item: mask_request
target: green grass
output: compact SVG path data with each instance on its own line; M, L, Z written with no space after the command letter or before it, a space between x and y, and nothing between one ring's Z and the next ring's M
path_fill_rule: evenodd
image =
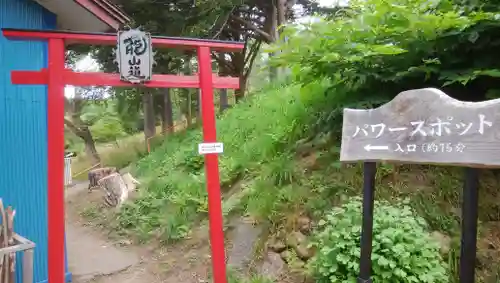
M101 158L101 163L103 167L110 167L123 168L131 164L136 162L147 155L147 145L144 139L144 133L140 131L140 133L122 138L116 142L108 143L96 144L96 148ZM72 160L72 169L73 179L78 180L87 180L87 173L92 166L91 162L85 153L83 148L83 144L81 143L75 145L73 150L75 150L79 153L77 157ZM158 134L149 140L151 150L153 150L165 140L161 132L161 126L158 126L156 130ZM186 127L181 123L176 123L176 130L181 132Z
M246 101L228 111L217 120L218 140L224 143L225 152L220 156L220 173L223 190L228 192L232 185L241 180L247 180L266 175L279 174L274 177L288 183L292 175L280 169L293 157L289 154L291 145L304 136L315 115L316 103L321 103L320 99L313 100L304 95L299 86L290 86L270 87L254 94ZM186 236L190 227L195 226L198 220L206 216L208 207L202 156L197 154L197 144L202 141L201 131L196 129L170 138L161 146L148 156L137 163L137 174L147 186L135 202L124 207L119 218L121 227L135 232L143 238L158 234L162 240L176 240ZM313 86L322 89L325 85L317 84ZM239 204L233 208L242 208ZM224 211L231 213L231 208Z
M254 274L250 276L248 277L250 278L242 278L242 276L238 276L235 272L233 272L230 270L228 270L228 283L273 283L273 281L260 275L256 275Z

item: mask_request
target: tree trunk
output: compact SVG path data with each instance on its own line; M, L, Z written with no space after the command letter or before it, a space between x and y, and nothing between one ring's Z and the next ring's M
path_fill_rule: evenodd
M187 123L187 128L190 128L192 125L192 101L191 92L188 88L187 90L186 107L187 111L186 115Z
M82 127L79 132L78 135L84 141L85 151L93 166L98 164L101 162L100 157L97 151L95 146L95 142L91 133L88 127Z
M65 111L70 115L71 119L64 118L65 126L77 136L83 140L86 154L91 162L93 166L98 164L101 162L100 157L97 151L95 146L95 142L88 126L84 124L80 117L84 103L81 90L77 88L75 91L75 97L70 101L65 98Z
M201 89L197 89L197 93L196 108L196 122L197 124L201 124L202 122L202 99L201 94L202 96Z
M281 34L282 25L284 25L286 20L286 0L276 0L277 20L277 33L278 35ZM278 38L277 36L275 40Z
M227 89L220 89L220 95L219 93L220 99L220 113L222 113L227 109L229 108L228 97L227 93Z
M111 174L117 173L118 171L116 167L103 167L105 168L101 168L90 170L88 173L88 179L89 183L88 190L90 193L94 189L99 186L98 181L103 178Z
M276 41L279 35L278 34L278 6L280 2L280 0L274 0L273 3L270 16L271 18L271 22L269 34L270 34L274 42ZM270 72L269 77L270 75L270 80L271 82L275 81L278 76L278 71L276 67L270 67L269 70ZM271 57L275 55L274 53L270 53L268 57Z
M100 163L100 157L97 151L95 146L95 142L91 133L87 126L82 126L78 127L71 121L67 119L64 119L65 126L77 136L83 140L86 154L90 160L92 165L96 165ZM80 118L74 118L77 120Z
M222 113L227 109L229 108L228 95L228 90L226 89L220 89L219 92L220 101L219 105L220 113ZM219 62L219 76L223 77L224 76L231 75L231 72L230 72L225 64L221 62ZM224 53L219 54L223 56L223 59L226 54Z
M165 88L167 89L164 89L163 100L163 108L162 123L163 121L162 130L163 134L172 133L174 132L174 128L173 113L172 104L171 93L169 88Z
M151 92L147 91L147 92L143 94L142 99L143 106L144 122L144 132L145 136L146 144L149 142L149 138L153 137L156 133L155 119L154 110L154 106L153 95Z
M276 0L277 8L277 26L275 32L275 41L277 41L281 40L281 34L283 30L283 25L287 24L286 23L287 5L287 1L285 0ZM278 67L277 69L276 67L276 75L278 79L284 78L283 77L284 73L284 69L282 67Z
M187 128L190 128L192 125L192 97L191 90L189 89L185 89L186 99L186 112ZM185 60L183 68L183 74L186 75L191 75L192 69L191 61L191 57L187 57Z
M239 79L240 81L240 88L235 90L234 94L235 96L235 102L238 103L243 99L246 88L247 79L244 75L240 75Z

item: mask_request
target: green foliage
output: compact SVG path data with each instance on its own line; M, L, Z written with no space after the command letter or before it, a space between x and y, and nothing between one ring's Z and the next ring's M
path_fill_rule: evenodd
M141 93L143 90L135 88L133 89L124 88L120 88L115 90L115 95L116 103L113 110L119 118L122 124L124 131L129 134L133 134L139 132L139 127L141 115L141 108L142 104Z
M287 40L270 48L268 52L281 50L280 54L271 59L272 64L289 68L295 80L308 84L312 80L320 78L329 78L333 85L328 95L338 104L318 119L318 125L326 131L339 124L342 107L365 104L379 104L390 99L403 90L431 86L435 87L448 86L445 90L451 95L475 101L485 99L490 87L498 85L499 63L491 58L499 48L497 14L490 12L482 12L479 5L470 5L467 9L448 0L431 1L421 0L399 0L395 1L379 0L349 1L349 7L332 20L322 19L311 24L291 25L285 29L283 35Z
M473 67L474 63L464 62L462 52L471 51L470 30L478 28L486 14L464 14L443 2L432 10L423 12L420 7L421 1L406 3L405 10L382 1L368 0L369 8L355 6L337 21L313 24L309 31L295 31L279 60L290 63L293 75L302 84L263 90L219 117L217 124L219 140L225 143L225 152L221 157L221 179L224 192L231 191L230 197L223 200L225 215L240 209L254 216L273 221L286 219L285 212L304 209L313 217L323 217L324 210L339 203L339 195L358 195L361 182L360 168L338 169L310 175L305 174L293 153L295 141L323 130L330 132L335 140L342 124L342 107L373 108L385 102L401 90L423 86L427 84L468 87L483 79L497 77L496 66ZM202 157L196 153L196 145L203 140L198 128L169 138L157 150L139 162L137 172L146 185L135 202L126 204L119 216L119 226L132 231L144 241L153 236L168 241L181 239L189 235L191 228L206 216L208 208ZM375 282L448 282L448 273L456 273L455 255L448 256L450 268L446 268L438 252L438 248L429 238L424 221L404 205L392 206L384 202L376 202L375 238L373 274ZM354 282L358 273L361 212L358 198L328 216L316 239L318 253L309 266L320 282ZM456 185L447 174L446 178L431 178L437 183L421 190L411 183L405 187L379 180L378 197L387 199L402 195L411 197L411 206L426 218L432 228L452 233L457 231L458 221L451 209L456 208ZM337 155L328 155L329 167L335 167ZM377 178L383 179L392 172L388 165ZM370 26L363 26L362 21L369 22ZM313 42L307 46L302 42Z
M115 141L120 138L126 137L126 134L121 121L117 116L112 115L108 115L99 119L95 124L90 127L90 129L96 142L104 142Z
M89 100L84 103L80 113L80 117L83 123L87 125L92 125L96 123L96 122L108 113L106 104L99 101L98 101Z
M294 83L285 87L260 89L251 98L218 117L218 140L225 144L225 152L220 157L221 182L224 192L231 191L230 197L223 200L225 215L239 209L269 220L285 218L284 211L304 209L314 217L323 217L323 210L343 201L339 196L359 194L361 168L338 169L335 151L327 154L331 174L306 174L293 152L296 141L326 131L334 139L339 139L343 107L372 108L384 103L402 90L429 86L444 87L449 94L469 100L479 100L500 95L497 89L500 64L494 60L500 43L497 39L500 34L494 12L498 5L486 5L488 14L472 1L458 5L453 1L397 0L350 1L350 7L331 17L309 25L288 27L283 34L288 41L273 47L283 51L270 62L290 69ZM198 128L168 138L160 147L137 164L137 173L146 185L135 202L126 204L119 214L119 225L134 232L144 240L155 236L163 240L176 240L188 236L192 227L207 214L208 208L203 157L196 154L196 145L202 141L202 134ZM428 238L425 222L404 205L392 206L379 201L376 205L374 261L375 282L446 282L448 274L434 244ZM320 282L350 282L357 277L361 215L359 198L336 209L326 219L316 241L320 252L310 265ZM458 226L457 217L451 213L457 198L456 185L447 178L433 178L437 183L429 186L429 190L416 190L413 183L405 188L380 181L378 196L386 199L402 195L411 197L411 206L424 216L432 228L451 233ZM206 25L194 26L188 33L207 32ZM381 180L392 172L388 166L376 177ZM143 14L161 14L160 9L144 9ZM210 5L211 1L202 1L203 5ZM146 5L145 1L132 1Z
M404 203L396 206L382 201L376 201L374 210L372 268L372 276L373 282L402 282L412 282L443 283L448 282L448 273L439 252L439 246L431 240L430 236L426 230L427 226L423 219L415 215L409 206ZM360 238L361 234L362 215L361 210L362 203L360 198L351 198L349 202L339 207L334 208L319 224L320 228L312 245L316 247L318 252L309 264L318 281L324 283L335 283L339 282L354 283L359 273Z
M112 99L108 99L104 100L89 100L84 103L79 115L81 120L85 125L89 126L94 139L97 142L106 142L115 141L126 136L122 121L117 114L115 110L116 106L116 100Z
M321 95L314 99L302 94L299 86L292 85L265 89L221 115L217 122L218 140L224 143L225 150L220 159L220 175L223 188L230 187L242 174L248 177L265 175L273 176L275 184L285 184L293 181L293 172L283 172L281 166L292 158L286 154L290 144L306 135L309 125L314 119L315 110L325 104ZM208 208L203 159L196 151L197 144L202 141L200 128L167 138L162 146L137 163L137 173L147 184L139 199L133 203L124 206L119 216L121 227L134 230L140 234L151 234L154 230L163 240L174 240L186 236L191 227L200 216L206 215ZM328 85L316 83L311 88L323 89ZM262 173L262 166L266 163L269 169ZM287 158L278 158L282 155Z
M288 65L295 62L294 72L297 77L304 80L319 76L328 76L338 83L345 83L348 89L355 90L375 81L397 81L436 63L440 52L451 47L447 45L453 41L440 42L439 39L461 32L479 22L493 17L493 15L477 12L465 15L448 1L402 0L396 1L371 0L367 1L352 1L349 6L353 11L347 16L331 21L321 21L306 27L290 27L283 36L291 36L284 47L284 52L274 62L278 64ZM306 45L301 43L310 42Z

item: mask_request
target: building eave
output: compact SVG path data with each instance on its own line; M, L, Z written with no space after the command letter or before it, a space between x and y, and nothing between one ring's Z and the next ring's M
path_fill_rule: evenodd
M122 26L130 22L131 20L119 7L107 0L72 0L85 9L91 13L97 18L107 24L111 29L118 30Z
M117 6L108 0L33 0L35 1L48 10L57 15L57 28L60 29L72 31L93 32L104 32L117 31L132 20Z

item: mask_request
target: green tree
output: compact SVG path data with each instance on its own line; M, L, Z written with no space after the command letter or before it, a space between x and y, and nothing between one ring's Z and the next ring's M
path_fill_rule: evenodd
M89 114L85 117L85 108L88 104L93 103L95 98L89 97L89 95L98 96L103 96L103 89L89 88L76 88L74 97L65 99L65 127L71 131L75 135L82 139L85 149L85 151L92 164L95 165L100 163L100 157L95 145L94 138L90 130L90 126L96 121L100 115L96 113Z
M444 0L438 1L410 0L387 1L383 0L369 0L365 1L351 1L349 9L345 9L333 19L325 19L309 24L290 26L285 29L284 34L290 38L287 42L278 43L269 51L282 50L281 54L270 61L278 66L289 66L295 79L306 84L319 78L328 78L333 85L327 95L331 96L331 104L328 111L319 117L318 124L330 132L332 125L339 129L342 108L347 106L360 107L372 107L388 100L401 91L409 89L429 86L438 87L442 86L446 92L457 98L472 101L483 100L497 88L500 67L498 62L491 60L500 44L497 39L500 31L496 14L480 10L481 5L466 5ZM491 5L487 5L488 9L499 9Z
M97 142L106 142L113 141L117 143L118 139L126 136L126 134L121 121L117 116L113 115L105 115L99 119L99 120L90 127L94 137Z
M156 35L160 35L241 41L245 43L244 53L224 54L213 54L214 59L218 61L221 74L241 77L242 89L236 93L237 97L242 97L245 89L248 77L262 42L271 43L278 39L278 27L284 24L286 20L313 13L319 10L318 4L311 0L245 0L202 1L180 0L175 1L129 0L119 0L119 4L135 21L130 25L140 27ZM193 52L169 50L158 50L155 71L159 73L167 73L178 70L184 56L193 56ZM116 66L113 62L112 52L110 48L93 49L93 54L107 71L116 71ZM302 9L291 9L295 5L299 5Z
M117 2L134 20L129 26L139 27L156 35L163 35L183 37L194 37L240 41L245 42L245 48L242 53L220 54L213 54L213 58L217 62L216 71L225 76L235 76L240 78L241 88L234 93L237 101L243 98L251 71L262 42L271 43L278 39L278 27L284 24L287 19L292 19L298 16L297 11L301 11L300 15L319 10L316 1L306 0L245 0L202 1L180 0L175 1L157 0L118 0ZM166 91L154 91L145 95L140 90L128 89L117 89L114 94L120 101L117 109L120 117L124 120L125 130L129 132L133 129L131 121L136 117L129 113L140 113L142 108L144 120L146 139L155 134L155 125L156 117L163 117L162 122L170 124L163 127L165 129L171 128L173 112L170 106L177 104L171 101L171 95ZM157 64L154 68L154 73L178 73L187 67L192 74L197 66L186 66L186 62L191 62L194 51L158 50L155 58ZM107 72L117 72L117 67L113 56L112 47L94 47L76 46L72 48L79 53L90 53L100 64L100 68ZM190 90L186 90L181 92L178 98L184 100L182 110L190 124L193 110L197 113L199 119L199 108L198 94ZM223 92L221 104L224 108L228 104ZM157 97L159 92L163 93L164 99L155 99L150 96ZM295 5L300 5L302 9L295 10L291 8Z
M102 107L97 106L110 92L110 88L84 87L79 87L75 89L74 97L65 97L65 128L83 141L85 151L92 164L95 165L100 163L100 156L96 149L94 138L89 127L98 120L102 115ZM77 69L76 62L80 60L86 55L71 50L66 53L66 67L75 70Z

